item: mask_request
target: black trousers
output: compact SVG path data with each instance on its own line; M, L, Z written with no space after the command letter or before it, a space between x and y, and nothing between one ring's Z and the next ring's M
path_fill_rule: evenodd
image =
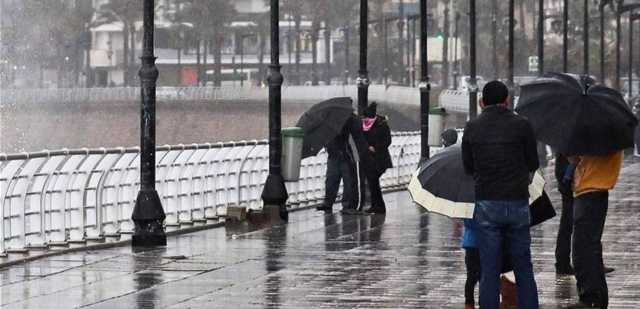
M373 171L368 171L363 167L361 167L360 172L360 202L361 208L364 204L364 201L366 201L366 197L367 189L369 190L371 201L371 208L374 209L383 210L387 208L384 201L383 195L381 191L380 178L383 175Z
M573 229L573 225L574 199L572 195L568 195L562 194L562 209L559 228L557 236L557 240L555 253L556 263L556 269L560 269L565 270L571 267L571 244Z
M356 172L355 165L349 160L338 157L334 157L330 156L327 161L327 165L325 185L325 197L323 205L326 207L332 207L336 200L341 179L343 183L342 203L343 209L356 209L358 202L358 197L356 185Z
M602 246L601 240L608 208L608 191L599 191L584 194L575 198L574 209L573 258L574 267L576 272L577 285L579 297L582 302L595 304L602 308L607 308L608 304L608 289L603 267Z
M467 274L467 279L466 277L464 296L465 294L465 304L475 304L474 295L475 286L479 282L480 278L481 271L480 260L480 253L478 248L465 248L465 262Z

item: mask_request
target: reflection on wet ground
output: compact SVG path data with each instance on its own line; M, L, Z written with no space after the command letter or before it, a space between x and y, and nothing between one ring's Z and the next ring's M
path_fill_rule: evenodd
M289 223L258 227L245 223L231 224L225 227L170 238L168 247L134 252L128 247L62 255L11 267L0 271L0 303L6 308L256 308L462 308L465 275L462 250L458 247L463 227L459 222L426 213L411 203L407 192L386 194L388 211L386 216L343 216L339 214L326 215L310 210L291 213ZM640 308L640 192L637 185L640 174L640 164L628 161L617 189L612 193L604 243L606 264L617 269L608 277L611 299L610 308ZM556 277L554 270L554 251L558 217L533 230L534 265L540 290L542 308L559 308L575 300L575 280L569 277ZM558 195L553 195L554 202L558 205Z

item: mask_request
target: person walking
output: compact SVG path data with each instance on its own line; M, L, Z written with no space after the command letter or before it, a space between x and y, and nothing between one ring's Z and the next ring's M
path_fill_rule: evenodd
M531 176L539 167L536 142L532 127L527 120L509 110L509 92L506 86L497 80L484 85L481 105L483 112L478 118L467 123L462 140L462 157L465 171L474 177L476 204L473 218L476 228L478 245L480 252L480 309L499 309L500 274L502 267L503 241L506 246L515 272L519 309L538 309L539 305L537 288L532 267L530 246L531 242L530 227L529 193L528 188Z
M597 308L606 309L608 305L608 289L603 265L602 246L601 240L604 228L608 207L609 190L613 189L617 182L623 162L623 152L619 151L611 154L600 156L581 156L568 158L570 162L577 164L574 177L574 201L573 224L574 228L573 235L573 260L576 276L579 302L567 308Z
M571 242L573 230L573 205L574 201L572 188L573 174L575 169L575 165L570 164L567 157L559 153L556 153L555 168L555 175L557 182L558 190L561 194L562 204L560 223L558 231L555 253L556 262L555 264L556 274L561 275L574 275L575 271L571 265Z
M380 178L388 168L393 167L391 157L388 149L392 142L391 133L386 117L377 115L377 102L372 102L364 111L362 122L362 128L367 145L367 149L373 160L371 165L362 169L361 180L366 182L371 195L371 207L365 211L369 213L382 214L386 212L386 208L381 190L380 182ZM365 201L367 186L361 185L361 201Z
M357 210L358 202L358 191L357 169L360 158L361 148L366 148L364 138L357 116L353 115L346 123L343 127L341 133L337 136L325 147L328 155L325 184L325 195L324 200L321 206L315 208L320 211L331 212L337 196L341 180L343 184L342 203L342 208L341 213L353 215L361 213Z

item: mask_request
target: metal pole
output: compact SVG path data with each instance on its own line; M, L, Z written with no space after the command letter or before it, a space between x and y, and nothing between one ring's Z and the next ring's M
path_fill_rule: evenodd
M605 85L605 23L604 8L607 2L602 1L599 6L600 24L600 82Z
M270 75L268 79L269 85L269 173L261 196L265 207L277 208L282 219L288 219L288 214L286 208L286 203L288 195L281 172L282 141L280 136L281 126L281 89L284 78L280 71L281 67L279 63L279 0L271 0L270 8L271 12L270 26L271 28L271 40Z
M159 197L155 187L155 119L156 85L159 73L155 64L154 47L154 0L143 0L143 50L141 59L142 65L139 71L139 75L141 82L141 131L140 174L140 188L132 215L135 226L134 234L132 238L132 246L136 247L153 246L166 246L166 237L163 226L163 222L166 217Z
M460 71L458 55L459 28L458 27L460 18L461 18L460 14L456 11L455 15L454 26L454 35L455 39L454 46L454 62L453 83L453 87L456 91L458 88L458 79Z
M405 71L406 69L404 59L404 0L399 0L399 18L397 23L399 34L399 40L398 44L399 48L400 64L399 68L400 75L399 73L400 83L405 85Z
M589 4L589 0L584 0L584 12L583 40L584 47L583 48L583 75L589 75Z
M621 90L620 84L621 68L621 14L618 7L616 10L616 63L614 88L619 91Z
M544 15L544 0L539 0L538 13L538 75L540 76L544 74L544 24L545 20Z
M477 117L477 103L478 89L476 77L476 9L476 0L470 0L470 21L469 19L470 27L470 75L469 98L469 119L472 120Z
M569 0L564 0L563 3L563 72L568 72L568 29L569 9L569 3L568 5ZM589 0L584 0L587 1Z
M384 85L387 85L388 81L388 65L389 61L388 42L388 31L387 18L383 16L382 20L383 34L383 47L384 51L383 58L383 81Z
M240 38L240 47L239 45L240 51L240 86L243 87L244 85L244 73L243 75L244 69L244 50L243 46L244 40L244 35L241 35Z
M451 2L449 1L445 3L444 16L444 21L443 28L444 26L443 37L443 65L442 88L446 90L449 86L449 75L450 71L449 54L449 41L450 33L449 31L450 27L450 23L449 19L450 15L450 11L449 7Z
M421 80L419 84L420 95L421 129L421 158L424 160L429 158L430 152L428 140L429 132L429 121L430 99L430 84L428 72L427 35L428 27L427 14L427 0L420 0L420 52L421 74Z
M319 36L319 29L318 22L314 21L313 24L310 37L311 37L312 51L311 77L312 86L319 86L319 77L317 71L317 54L318 50L317 47L317 43Z
M324 35L325 43L325 73L326 71L325 80L325 84L327 85L331 85L331 30L327 21L325 21Z
M628 64L628 98L632 98L633 88L633 32L634 16L632 12L630 12L629 15L629 41Z
M513 96L514 88L514 49L515 45L514 42L514 38L515 16L514 18L515 11L515 7L514 0L509 0L509 10L508 41L509 39L508 46L508 80L510 92Z
M368 91L369 83L367 67L368 22L368 0L360 0L360 62L359 75L357 80L358 94L358 115L363 115L364 110L368 105Z

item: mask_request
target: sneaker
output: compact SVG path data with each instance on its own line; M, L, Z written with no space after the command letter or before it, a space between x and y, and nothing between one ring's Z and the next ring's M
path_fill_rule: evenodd
M316 210L321 211L328 212L332 212L332 207L330 206L320 206L316 207Z
M572 266L564 267L560 267L556 266L556 274L559 275L575 275L575 271Z
M375 208L371 207L365 211L366 213L375 214L384 214L386 213L386 209L384 208Z
M468 309L475 309L475 308L474 304L465 304L465 307L463 308Z

